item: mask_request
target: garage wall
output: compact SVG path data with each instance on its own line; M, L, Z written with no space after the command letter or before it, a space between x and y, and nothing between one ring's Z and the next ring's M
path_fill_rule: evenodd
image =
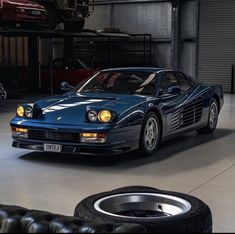
M169 42L171 39L171 26L172 22L171 15L172 7L170 2L161 2L155 1L153 2L128 3L124 4L96 5L94 13L87 19L85 27L92 29L103 29L109 27L119 28L120 30L125 31L129 33L151 33L153 38L153 57L152 59L153 65L158 66L170 68L171 66L171 45Z
M28 39L25 37L18 37L20 38L12 37L8 37L0 36L0 66L26 66L28 63Z
M130 33L151 33L153 38L153 43L152 60L153 66L158 66L168 68L172 68L172 24L172 5L170 1L140 1L136 0L136 1L121 0L109 1L110 4L101 0L97 0L94 13L87 19L85 28L102 29L109 27L119 28L123 31L126 31ZM190 75L195 77L196 71L196 59L197 51L196 47L197 25L197 13L198 7L197 0L188 0L186 1L182 1L182 23L181 27L182 31L182 35L180 69Z
M181 59L180 63L181 65L180 67L182 71L194 77L196 76L197 68L197 39L198 17L198 1L185 1L183 2L182 3L182 12L181 19L182 25L181 32L182 36L181 51Z
M224 91L229 92L231 89L231 65L235 63L235 0L228 0L224 1L218 0L201 0L200 13L199 53L199 77L201 81L208 83L219 83L223 85Z
M97 30L112 27L120 28L122 31L126 31L130 33L151 33L153 37L152 54L152 65L162 67L169 68L169 69L173 67L172 54L172 6L170 1L164 0L119 0L111 1L96 0L95 10L90 17L86 19L86 28ZM197 64L196 65L197 45L197 0L182 0L182 11L181 24L182 37L180 49L180 69L190 75L195 76ZM49 55L51 42L46 40L42 40L41 43L42 52L40 54L42 64L46 64L49 60ZM5 55L4 64L14 64L16 60L14 53L16 46L9 46L10 44L5 40L5 46L2 47L13 50L9 58ZM54 57L63 57L63 46L61 40L53 40L54 48ZM20 44L19 49L24 48L24 52L25 60L20 59L27 66L27 40L23 48ZM3 58L1 48L1 42L0 45L0 58ZM19 56L22 53L17 52ZM18 41L23 40L19 38Z

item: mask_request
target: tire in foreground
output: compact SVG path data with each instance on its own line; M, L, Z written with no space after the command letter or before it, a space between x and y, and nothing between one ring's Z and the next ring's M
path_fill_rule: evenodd
M164 191L147 187L136 186L134 187L127 187L107 192L96 194L86 198L78 204L75 210L75 216L98 223L122 224L129 223L138 224L145 228L148 233L212 233L212 217L210 209L204 202L190 195L168 191Z

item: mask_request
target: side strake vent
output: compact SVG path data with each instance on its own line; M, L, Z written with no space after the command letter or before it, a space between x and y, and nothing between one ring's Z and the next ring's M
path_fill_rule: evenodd
M173 115L172 113L171 124L171 131L173 131L196 123L199 122L202 116L202 100L200 99L198 99L193 102L176 111Z

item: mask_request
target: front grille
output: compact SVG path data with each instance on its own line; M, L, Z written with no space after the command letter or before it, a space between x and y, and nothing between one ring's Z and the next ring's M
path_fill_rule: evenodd
M28 134L28 138L34 140L49 141L66 142L78 143L80 138L78 133L68 133L52 131L43 131L33 130L29 130Z

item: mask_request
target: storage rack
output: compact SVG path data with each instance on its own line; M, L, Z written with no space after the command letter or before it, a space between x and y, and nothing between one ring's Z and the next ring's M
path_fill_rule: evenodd
M39 38L46 39L51 39L60 38L64 39L64 58L82 57L86 55L86 56L94 62L93 65L101 69L106 67L127 66L151 66L152 48L152 39L151 34L134 34L110 32L98 32L90 30L85 30L79 33L67 32L60 30L52 30L45 28L40 28L36 30L7 27L0 27L0 36L9 37L28 37L28 67L30 78L27 83L28 89L33 91L40 90L39 79L40 81L40 70L38 58L39 50L39 44L38 42ZM105 55L106 60L99 61L98 57ZM50 56L50 62L54 59L52 56L52 49L51 47ZM123 60L128 57L131 58L127 61ZM117 58L124 61L121 62L116 59ZM117 48L119 44L121 47ZM105 47L105 49L101 49Z

